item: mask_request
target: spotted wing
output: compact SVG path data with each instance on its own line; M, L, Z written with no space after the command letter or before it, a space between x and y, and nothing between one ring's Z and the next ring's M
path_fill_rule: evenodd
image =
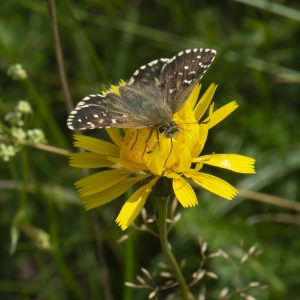
M140 128L147 127L152 125L152 121L146 118L145 115L136 113L141 109L131 104L129 99L125 99L114 93L110 92L103 95L101 94L90 95L82 99L77 105L73 111L71 111L67 120L67 125L70 130L81 130L99 128L107 128L111 127L126 128Z
M163 67L160 77L160 81L163 82L164 90L164 100L171 109L173 113L177 112L185 102L196 85L200 80L215 58L216 51L212 49L195 48L179 52L177 55L167 61Z
M136 70L135 71L131 77L128 83L130 85L135 84L142 85L140 84L160 85L160 77L162 68L169 59L165 58L161 58L152 61L142 66Z

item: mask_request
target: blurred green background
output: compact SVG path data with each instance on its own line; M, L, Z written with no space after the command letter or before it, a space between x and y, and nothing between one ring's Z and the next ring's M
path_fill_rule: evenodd
M239 175L213 169L212 172L244 190L269 194L279 197L277 203L264 203L266 195L256 194L257 202L245 191L231 203L199 190L199 206L191 209L179 209L183 217L169 236L177 257L188 261L186 275L200 267L201 258L197 241L199 237L208 243L208 251L214 252L221 248L231 256L232 260L217 259L207 263L206 268L218 275L218 279L205 278L194 287L195 294L207 290L207 299L216 299L223 288L228 287L231 292L231 299L247 299L239 292L251 282L258 281L269 288L246 291L258 299L300 299L300 271L299 206L297 202L300 198L299 96L300 70L300 1L279 0L270 2L261 0L215 1L178 1L164 0L148 1L98 0L78 1L58 0L57 5L58 23L65 60L66 71L74 104L87 94L94 93L121 79L128 79L132 72L141 65L160 57L170 57L182 49L197 47L211 47L219 51L216 60L202 81L204 91L212 81L219 84L214 100L217 108L232 100L238 101L240 108L211 132L205 152L245 154L257 159L257 175ZM135 281L135 275L141 273L140 266L152 270L163 260L158 240L147 233L130 229L125 232L130 238L121 244L117 240L124 234L113 221L126 197L90 212L84 212L73 186L74 182L87 174L82 171L69 167L67 157L24 146L9 162L0 161L1 214L0 219L1 250L0 259L0 299L147 299L149 291L126 288L123 281ZM13 110L19 100L28 100L32 106L33 113L28 126L42 129L49 144L72 151L72 134L66 127L67 110L57 68L53 35L46 1L12 0L0 3L0 101L1 117ZM27 79L15 81L6 73L10 66L17 63L21 64L27 73ZM250 258L241 266L238 262L253 244L262 252L260 256ZM94 135L103 136L103 131L98 130ZM290 203L290 210L281 206Z

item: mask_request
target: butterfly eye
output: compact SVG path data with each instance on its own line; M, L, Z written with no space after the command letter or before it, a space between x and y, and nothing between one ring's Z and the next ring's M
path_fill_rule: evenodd
M162 125L158 127L158 130L160 134L162 134L166 131L167 127L166 125Z

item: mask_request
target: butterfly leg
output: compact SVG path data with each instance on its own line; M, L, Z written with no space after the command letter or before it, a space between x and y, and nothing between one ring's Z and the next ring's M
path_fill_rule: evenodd
M156 139L157 137L156 144L148 151L146 152L148 153L152 153L156 148L160 146L159 133L158 129L156 129Z
M136 136L135 140L130 149L130 151L132 151L134 146L135 146L136 143L138 139L138 135L139 131L137 128L136 132Z
M142 158L146 152L147 146L152 136L153 132L153 128L151 128L148 136L145 142L145 147L141 157ZM148 152L146 153L150 153L152 152Z

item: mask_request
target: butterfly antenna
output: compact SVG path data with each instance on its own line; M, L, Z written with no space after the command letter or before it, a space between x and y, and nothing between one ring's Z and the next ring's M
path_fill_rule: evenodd
M210 122L209 118L208 120L204 121L206 120L202 121L194 122L190 122L179 124L181 125L185 125L200 124L208 124ZM177 124L178 128L181 128L179 129L184 130L189 131L189 130L182 127Z

